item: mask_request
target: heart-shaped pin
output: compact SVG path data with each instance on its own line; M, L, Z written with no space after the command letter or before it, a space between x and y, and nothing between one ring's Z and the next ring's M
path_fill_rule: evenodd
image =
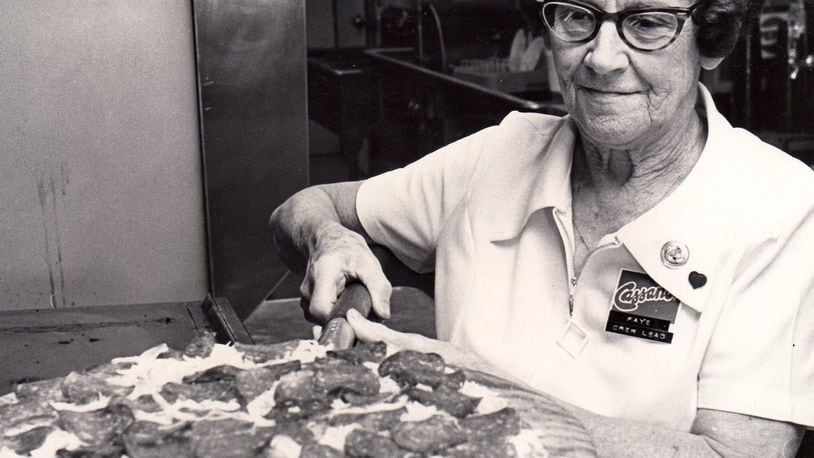
M702 287L706 284L707 278L704 274L694 271L692 271L689 275L688 279L691 286L695 289Z

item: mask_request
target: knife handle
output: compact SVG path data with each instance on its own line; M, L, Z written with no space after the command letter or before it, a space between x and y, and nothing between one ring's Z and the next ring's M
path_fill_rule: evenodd
M338 298L333 311L332 311L320 337L318 341L322 345L333 344L336 349L346 349L351 347L355 340L355 334L352 328L345 318L347 313L351 309L355 309L363 316L368 316L372 307L372 299L366 287L362 283L354 282L347 286Z

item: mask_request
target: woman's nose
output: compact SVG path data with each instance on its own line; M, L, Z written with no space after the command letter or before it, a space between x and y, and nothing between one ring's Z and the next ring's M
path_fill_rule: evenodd
M627 46L618 33L615 24L611 21L606 21L601 24L596 36L588 43L589 49L584 59L585 64L595 71L600 74L609 74L615 71L623 69L628 65Z

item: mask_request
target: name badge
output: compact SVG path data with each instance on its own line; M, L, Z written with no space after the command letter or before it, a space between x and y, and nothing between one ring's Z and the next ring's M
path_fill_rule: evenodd
M680 304L680 301L645 273L621 269L612 301L605 331L670 344L673 336L671 328L675 321Z

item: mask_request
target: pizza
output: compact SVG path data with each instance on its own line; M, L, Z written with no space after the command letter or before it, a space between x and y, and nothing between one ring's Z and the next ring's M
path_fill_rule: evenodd
M13 392L0 397L0 458L25 456L40 457L298 457L307 458L358 457L512 457L593 456L593 447L577 421L538 393L520 390L497 378L448 366L438 354L389 350L384 343L359 344L348 350L335 350L308 339L269 345L217 344L210 333L197 338L181 351L161 344L138 355L114 359L109 363L54 379L18 384Z

